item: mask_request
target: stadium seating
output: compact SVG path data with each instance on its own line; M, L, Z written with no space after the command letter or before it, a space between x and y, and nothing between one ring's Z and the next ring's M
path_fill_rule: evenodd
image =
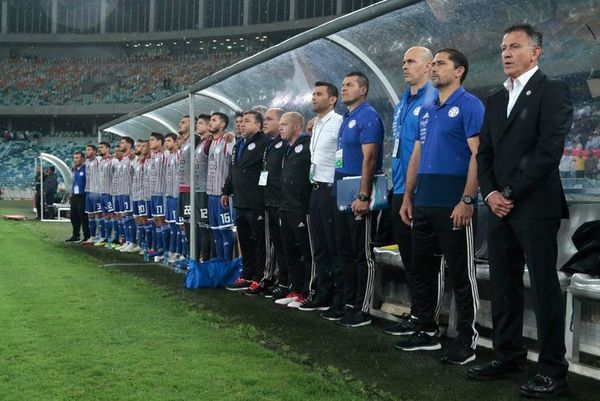
M165 57L130 57L115 59L59 59L27 58L13 59L0 65L0 105L22 105L115 104L148 103L163 99L186 88L198 80L233 63L246 55L239 53L216 53L207 58L199 56Z

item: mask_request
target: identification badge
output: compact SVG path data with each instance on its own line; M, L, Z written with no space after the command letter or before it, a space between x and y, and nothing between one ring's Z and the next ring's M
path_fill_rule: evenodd
M267 185L268 175L268 171L261 171L261 173L259 179L258 185L264 187Z
M335 167L338 168L342 168L343 166L343 149L338 149L335 154Z
M316 167L316 165L311 163L309 173L309 178L310 182L315 182L314 178Z
M79 191L79 187L78 185L74 185L73 192L74 194L78 194L80 193Z
M400 141L399 138L396 138L394 141L394 145L392 155L393 158L396 158L398 155Z

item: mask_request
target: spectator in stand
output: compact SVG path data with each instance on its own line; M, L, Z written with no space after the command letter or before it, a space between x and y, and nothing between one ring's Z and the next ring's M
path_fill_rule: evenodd
M588 156L585 160L585 177L591 179L596 179L597 173L598 163L598 159L593 152L590 151L589 155Z
M573 155L572 157L571 152L569 149L565 149L559 165L559 169L561 177L562 178L571 178L571 166L573 162Z
M578 178L584 178L585 174L585 158L583 153L580 149L577 153L574 158L575 164L575 177Z

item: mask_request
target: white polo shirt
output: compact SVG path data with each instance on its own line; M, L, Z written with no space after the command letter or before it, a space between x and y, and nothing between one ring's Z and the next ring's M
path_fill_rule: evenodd
M342 123L343 117L332 110L321 119L317 119L313 128L310 144L311 158L311 178L313 182L318 182L333 183L335 171L335 155L337 148L337 144L338 134Z

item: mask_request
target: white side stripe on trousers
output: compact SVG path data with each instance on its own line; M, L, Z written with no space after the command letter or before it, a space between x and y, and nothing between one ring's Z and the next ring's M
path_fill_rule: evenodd
M314 259L314 254L313 241L311 233L311 228L310 215L306 214L307 227L309 240L310 249L311 257L311 272L309 286L309 293L313 291L313 286L316 274L316 267Z
M370 246L371 242L371 213L366 215L365 228L365 252L367 267L367 280L364 298L362 308L362 312L368 313L369 311L372 296L373 296L375 272L375 265L374 261L372 257Z
M475 253L474 250L473 227L472 228L472 222L465 228L467 247L467 260L468 276L471 286L471 292L473 304L473 318L471 326L473 333L471 347L475 350L479 335L475 327L476 318L479 307L479 301L478 288L476 278L476 268L474 260Z

